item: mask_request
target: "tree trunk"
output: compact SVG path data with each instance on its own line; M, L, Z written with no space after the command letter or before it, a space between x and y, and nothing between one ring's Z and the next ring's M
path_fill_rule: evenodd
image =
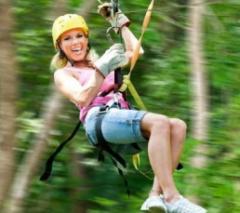
M190 24L188 32L189 38L189 52L191 68L192 75L193 107L193 121L192 128L193 134L192 132L193 137L199 140L203 141L207 139L208 123L208 97L205 66L202 47L203 47L202 30L202 18L204 10L204 0L190 0L190 9L189 14L190 12L189 20Z
M208 97L207 82L203 49L202 27L204 7L204 0L190 0L189 22L190 24L188 31L189 53L192 77L191 81L193 94L192 95L193 99L192 136L202 142L195 148L195 155L190 159L192 167L197 168L202 168L206 166L207 157L206 157L207 147L202 143L207 140L208 136ZM195 176L190 173L188 179L191 180L188 186L201 186L200 180ZM193 196L192 195L191 199L198 203L199 201L197 197Z
M47 142L49 138L49 134L54 125L58 115L59 115L63 104L63 97L59 93L52 89L52 93L46 100L43 106L43 116L42 114L43 122L42 127L35 139L34 145L28 153L23 162L19 167L12 186L11 193L8 205L5 209L5 213L17 213L22 212L22 208L23 202L26 196L28 191L27 189L31 181L33 175L40 162L42 154L43 154L47 147ZM67 6L67 0L56 0L53 4L52 8L50 12L51 17L54 13L56 17L65 13L65 9ZM60 4L61 8L57 9Z
M49 138L50 131L53 127L55 123L56 119L60 112L62 107L62 96L58 93L53 92L44 105L43 121L42 126L36 138L34 145L23 161L23 163L19 166L12 188L11 193L11 197L9 201L8 209L4 212L9 213L17 213L22 212L22 205L25 197L26 197L28 190L27 190L30 183L31 183L32 177L39 165L41 158L42 154L43 154L47 147L47 142Z
M15 132L16 134L16 110L17 88L17 68L16 64L14 48L12 39L11 32L13 28L13 20L11 10L11 1L7 0L2 0L0 4L1 23L0 26L0 71L1 75L0 82L0 122L1 120L0 129L0 210L4 203L10 186L13 174L14 166L14 156L13 147L16 141Z
M71 174L72 172L72 176L78 180L83 181L87 179L87 176L84 167L79 163L82 162L82 158L81 154L76 153L74 150L71 150L71 155L72 159L71 160L72 164L71 168L72 168ZM72 194L72 196L74 200L73 213L87 213L88 205L87 203L79 199L78 196L81 194L87 193L87 189L82 183L80 187L74 187Z
M59 115L63 104L63 99L61 95L53 89L51 96L47 100L44 106L43 123L42 128L36 138L35 142L31 152L27 155L22 164L19 168L12 188L11 194L11 198L9 202L8 209L4 212L9 213L19 213L23 212L22 205L28 191L27 189L30 184L35 171L38 167L42 156L44 152L47 147L47 142L50 135L50 131L53 127L58 115ZM64 8L66 8L67 1L61 0L57 0L53 6L53 10L50 12L49 17L56 18L56 17L65 13ZM89 0L81 7L82 11L86 12L90 8L94 6L96 2L95 0ZM61 5L61 10L56 8L58 7L55 5ZM84 17L87 18L87 12ZM82 210L83 213L87 210Z

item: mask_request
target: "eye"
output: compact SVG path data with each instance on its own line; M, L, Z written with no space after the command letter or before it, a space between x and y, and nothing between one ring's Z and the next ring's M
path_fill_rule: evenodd
M62 39L65 41L67 41L71 39L71 37L69 36L67 36Z
M85 36L81 33L79 33L75 36L78 38L81 38Z

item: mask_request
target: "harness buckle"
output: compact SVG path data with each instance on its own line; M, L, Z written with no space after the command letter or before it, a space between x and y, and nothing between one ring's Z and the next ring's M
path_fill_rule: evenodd
M97 113L102 114L106 113L107 110L108 112L109 106L107 105L102 105L101 107L100 105L99 112Z

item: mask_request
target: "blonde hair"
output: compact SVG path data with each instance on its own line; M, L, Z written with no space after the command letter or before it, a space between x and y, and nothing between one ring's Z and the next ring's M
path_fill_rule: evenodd
M50 64L50 70L52 71L56 71L54 70L60 69L66 66L69 61L66 57L62 52L59 52L62 50L58 50L58 51L53 57ZM90 64L91 64L96 61L99 57L95 50L94 49L90 49L87 55L86 59L89 63Z

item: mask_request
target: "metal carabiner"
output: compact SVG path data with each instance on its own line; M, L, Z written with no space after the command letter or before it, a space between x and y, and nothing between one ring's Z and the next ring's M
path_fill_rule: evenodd
M118 0L111 0L112 8L112 12L111 10L112 14L111 13L112 16L116 15L114 14L118 12Z
M111 0L111 7L112 5L110 13L111 17L114 17L117 12L119 11L119 7L118 0ZM113 26L111 27L109 27L106 31L106 36L110 43L114 44L114 40L113 40L111 35L111 31L114 30L115 27Z

